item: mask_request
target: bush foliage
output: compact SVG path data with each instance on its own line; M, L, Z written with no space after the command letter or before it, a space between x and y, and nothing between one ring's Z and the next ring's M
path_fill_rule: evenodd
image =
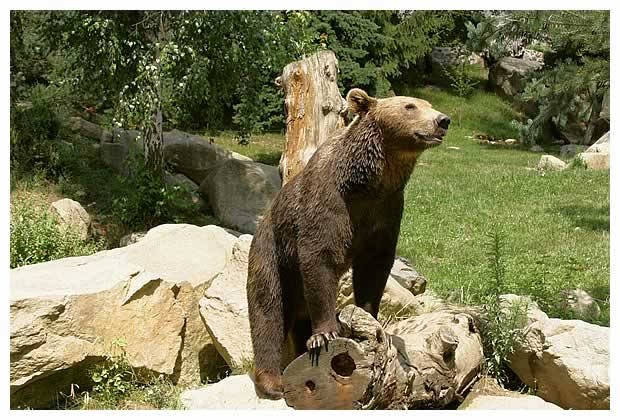
M180 223L186 213L198 212L197 204L185 198L188 193L182 187L167 185L162 177L157 176L148 171L143 156L137 155L129 159L128 165L129 171L128 176L118 176L118 181L121 189L132 193L116 197L112 202L110 215L135 231L145 230L163 223Z
M68 228L61 227L55 217L46 210L29 201L22 201L11 205L10 224L10 267L15 268L26 265L40 263L65 257L74 256L89 255L103 249L103 241L91 239L81 240L76 232Z

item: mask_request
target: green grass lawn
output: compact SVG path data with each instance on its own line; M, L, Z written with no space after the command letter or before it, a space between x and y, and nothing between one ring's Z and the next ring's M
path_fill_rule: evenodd
M465 101L435 88L414 89L408 94L429 100L435 108L451 116L460 111L460 126L455 117L442 146L426 152L422 157L405 191L405 209L397 252L411 261L416 268L428 278L430 289L445 297L452 295L465 303L479 302L492 279L487 262L489 233L499 229L505 240L505 249L502 255L506 271L504 287L506 293L531 294L551 316L569 316L558 305L561 290L581 287L597 300L602 309L601 324L609 325L609 172L577 168L541 175L534 169L541 155L524 149L487 146L465 137L477 132L484 132L497 138L516 138L517 134L509 124L516 116L508 105L492 94L478 91ZM461 150L450 150L448 146L456 146Z
M493 94L478 90L467 99L456 97L448 91L433 87L411 89L405 94L429 100L436 109L450 115L452 123L443 145L426 152L421 158L405 191L406 202L397 252L411 261L429 280L429 288L441 296L465 303L479 303L490 287L492 279L487 263L489 234L498 229L503 236L505 247L502 255L505 269L504 292L533 296L544 310L551 316L570 317L558 304L561 290L580 287L592 295L602 308L602 317L594 322L609 325L609 171L590 171L579 168L541 174L534 170L542 154L530 152L524 148L483 145L467 137L482 131L498 139L517 138L518 134L509 122L519 117L508 104ZM239 145L231 132L215 138L215 143L268 164L277 165L283 145L283 135L271 134L252 137L249 145ZM456 146L461 150L450 150L448 146Z

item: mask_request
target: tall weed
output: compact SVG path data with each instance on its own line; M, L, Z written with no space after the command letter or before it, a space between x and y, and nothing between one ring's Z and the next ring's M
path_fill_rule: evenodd
M71 256L89 255L105 248L103 240L97 240L91 239L81 240L76 232L70 229L61 228L55 217L45 209L41 208L30 201L24 200L11 205L10 224L10 267L15 268L26 265L34 264Z
M482 298L485 316L483 318L481 328L485 358L485 367L488 375L495 377L502 384L506 383L510 377L508 366L510 355L514 352L516 344L524 338L522 329L525 321L526 309L519 305L508 306L502 303L500 295L505 293L505 277L506 271L504 263L505 234L496 227L488 235L486 246L488 259L487 266L491 279Z

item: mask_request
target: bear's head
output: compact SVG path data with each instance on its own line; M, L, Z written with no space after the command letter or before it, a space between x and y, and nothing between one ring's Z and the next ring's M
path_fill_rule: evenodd
M433 109L430 103L424 100L412 97L398 96L382 99L373 98L361 89L355 88L349 91L346 98L349 110L358 115L361 120L368 119L374 121L382 133L387 146L406 151L420 151L441 144L449 126L450 120L448 116Z

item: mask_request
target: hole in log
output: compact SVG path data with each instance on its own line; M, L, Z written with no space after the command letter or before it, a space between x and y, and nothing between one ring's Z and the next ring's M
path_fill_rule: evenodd
M314 382L309 380L305 384L308 389L312 392L315 390L316 386Z
M345 377L351 376L356 367L354 360L346 353L341 353L332 358L331 365L332 369L339 375Z

